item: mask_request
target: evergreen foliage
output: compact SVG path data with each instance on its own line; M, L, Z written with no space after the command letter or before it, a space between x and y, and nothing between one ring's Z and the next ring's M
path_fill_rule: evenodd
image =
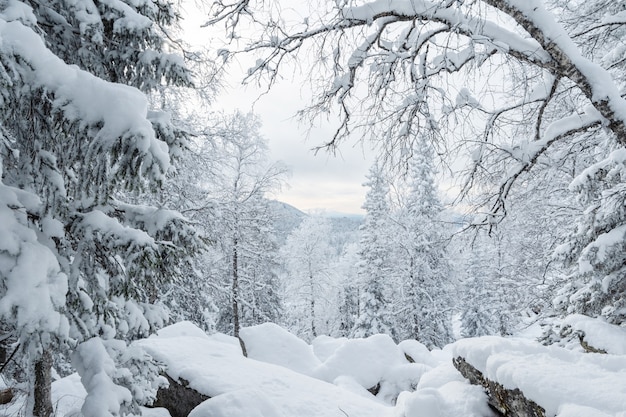
M366 211L360 243L358 270L358 275L361 287L359 316L350 335L354 337L366 337L380 332L395 337L396 331L390 309L390 301L389 296L391 283L389 279L393 261L391 258L392 250L389 224L388 185L385 179L380 165L376 162L370 169L367 180L364 184L368 189L363 207Z
M139 193L156 192L170 170L172 159L169 151L185 148L185 136L172 125L167 114L150 110L145 94L167 85L191 86L191 76L179 54L165 51L177 49L167 41L168 30L177 23L175 4L160 1L138 2L36 2L9 1L0 6L0 81L1 111L0 166L2 177L0 197L0 233L2 237L0 277L0 315L20 347L22 360L28 369L42 358L98 337L107 345L115 338L128 339L144 336L167 321L166 309L158 305L157 288L181 276L181 267L200 246L196 233L181 215L162 207L147 205ZM135 409L137 403L150 401L157 389L148 382L159 377L155 367L133 367L132 372L141 372L146 383L127 388L129 395L122 395L116 414ZM107 349L94 349L93 355L107 355L109 361L119 357ZM111 376L113 384L125 386L123 372ZM49 413L46 406L35 412Z
M399 257L404 260L406 270L402 272L403 298L399 311L404 318L399 324L402 339L416 339L430 347L441 347L452 341L451 317L452 309L453 279L448 261L443 224L441 220L442 205L438 197L434 179L435 172L431 146L425 135L421 135L414 146L412 156L409 161L408 188L404 210L399 221L403 227L400 245L404 248Z

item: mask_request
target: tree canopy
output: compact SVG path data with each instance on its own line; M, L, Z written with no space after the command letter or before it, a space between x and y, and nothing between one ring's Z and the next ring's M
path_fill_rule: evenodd
M570 189L587 209L585 215L576 219L577 229L561 231L564 244L557 254L570 265L572 286L564 297L566 310L605 316L618 324L625 319L623 304L624 294L623 262L608 260L620 258L625 246L622 177L626 139L626 102L623 96L624 74L624 3L605 0L584 1L496 0L466 1L384 0L362 1L338 1L310 8L316 11L294 20L280 17L289 10L284 2L243 0L216 3L212 23L224 23L231 38L237 40L244 24L259 29L239 51L255 53L258 58L248 77L272 85L290 60L309 67L315 99L300 115L341 114L336 134L325 143L333 147L353 133L377 140L388 155L403 158L420 131L432 132L438 154L449 156L459 150L466 162L462 196L483 196L475 223L493 227L508 213L510 195L529 178L538 175L570 178Z

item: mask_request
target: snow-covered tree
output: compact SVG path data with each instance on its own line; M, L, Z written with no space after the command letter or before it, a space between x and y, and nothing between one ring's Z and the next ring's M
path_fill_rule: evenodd
M337 263L337 269L338 281L341 287L337 296L336 323L333 330L331 328L331 336L341 337L345 337L349 336L359 316L360 308L360 287L358 278L359 246L356 242L346 245L343 253Z
M379 163L375 162L371 167L364 186L368 188L363 207L366 212L364 223L361 230L362 234L360 242L358 270L359 281L361 286L360 295L360 307L359 316L350 334L355 337L366 337L374 334L383 333L395 337L396 333L390 297L391 286L390 273L392 269L392 248L389 223L389 207L387 199L389 187Z
M279 163L269 163L267 142L259 133L260 126L258 118L252 114L237 113L224 118L212 136L212 140L219 145L220 160L217 166L217 181L207 198L213 200L218 212L217 239L220 252L216 279L230 289L217 298L220 311L219 328L238 336L240 327L278 319L280 309L277 273L278 264L276 258L278 249L272 234L273 219L266 195L279 188L287 170Z
M497 290L503 285L495 279L497 267L497 256L494 244L481 233L472 236L466 235L462 236L457 263L457 272L462 282L457 299L461 301L457 307L461 314L461 337L473 337L500 334L501 326L501 318L507 318L511 314L505 306L510 300L502 300L497 297L502 292Z
M352 0L332 3L324 12L308 15L300 20L285 20L280 7L267 7L267 0L221 2L214 11L214 22L226 22L229 37L234 38L240 24L252 22L261 30L245 48L261 54L248 76L275 80L287 60L301 52L320 58L311 64L312 85L318 88L314 102L305 114L319 115L337 108L341 119L335 135L327 142L332 147L355 131L362 136L365 129L391 152L400 148L424 127L439 132L442 141L456 142L447 149L465 149L471 160L464 189L468 195L478 182L490 188L481 207L487 211L478 222L491 227L507 213L511 189L534 173L541 174L547 160L561 166L580 158L579 149L594 157L573 183L570 191L579 194L587 210L559 253L572 267L571 286L561 297L566 310L602 316L615 323L624 322L624 278L620 253L624 253L626 217L622 210L625 193L621 176L626 144L626 101L622 92L626 77L623 42L626 25L622 1L596 0L587 1L497 0L464 1Z
M404 290L398 313L402 319L399 323L399 334L402 339L416 339L428 346L442 347L452 341L451 302L453 286L444 233L445 228L441 218L443 208L437 193L437 188L434 181L435 171L431 146L426 139L426 134L422 134L416 143L409 161L408 188L403 209L397 222L402 226L397 245L403 249L397 256L402 260L403 269L400 273L401 284Z
M143 204L144 199L131 194L155 192L165 179L174 156L185 146L184 136L171 124L168 114L150 110L146 93L168 84L191 85L191 77L175 44L169 44L168 31L177 21L175 5L157 0L152 2L38 2L9 1L0 6L0 104L2 108L0 139L0 234L3 238L0 247L0 316L20 348L20 355L28 374L34 375L27 412L42 417L52 415L49 386L51 360L62 349L74 350L73 360L88 392L83 412L88 415L119 415L135 408L137 402L149 402L156 392L157 367L139 363L148 357L139 352L125 353L122 340L145 334L166 321L166 311L157 304L157 287L179 275L180 267L199 246L195 233L183 216L166 208ZM108 410L91 406L100 393L93 379L96 374L108 382ZM120 369L110 366L114 361L126 363ZM144 372L142 384L132 375Z
M323 312L327 311L336 292L337 286L334 281L333 265L334 261L332 248L329 243L331 231L331 225L329 219L319 215L309 215L288 237L284 245L281 249L281 257L285 272L283 280L283 288L285 295L285 312L287 316L287 324L292 331L306 339L312 339L318 335L328 333L328 327Z

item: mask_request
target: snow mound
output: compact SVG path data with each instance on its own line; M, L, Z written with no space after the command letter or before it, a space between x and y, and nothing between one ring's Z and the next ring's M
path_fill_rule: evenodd
M416 340L403 340L398 345L402 352L407 356L411 358L415 363L419 363L424 364L431 366L435 366L438 364L438 360L431 353L426 346Z
M335 338L328 336L324 335L320 335L313 340L311 345L314 353L320 361L324 362L338 350L348 339L344 337L340 338Z
M182 321L173 325L160 329L157 333L158 337L163 338L193 337L202 338L207 338L209 337L205 332L190 321Z
M363 417L381 417L390 416L391 408L359 396L334 385L295 372L284 367L243 357L230 343L217 340L216 338L188 336L168 337L158 335L137 342L154 358L165 364L166 372L174 379L182 378L188 381L191 388L212 398L196 408L192 415L196 417L208 415L283 416L296 416L319 417L351 415ZM176 334L182 331L176 323L166 330L165 335ZM248 338L254 345L254 336ZM251 410L259 410L257 414Z
M542 406L546 411L546 415L560 417L612 415L624 417L626 408L626 356L576 352L556 346L547 347L528 340L487 336L479 338L461 340L452 345L454 357L461 356L469 363L483 373L486 378L499 383L508 389L519 388L527 398Z
M236 338L217 333L209 336L190 322L182 322L160 330L158 334L135 343L164 365L168 375L174 379L185 378L191 388L210 397L191 412L190 417L218 417L235 416L258 417L342 417L346 415L364 417L485 417L491 415L482 387L471 385L452 367L450 350L434 351L432 357L418 344L412 342L403 344L413 348L415 359L418 351L425 363L409 363L402 350L388 336L380 335L354 340L321 337L314 343L319 354L328 357L315 371L323 370L331 381L324 381L299 373L280 365L243 357ZM263 325L249 328L242 332L251 352L261 359L293 365L289 355L307 371L320 360L312 354L314 348L275 325ZM53 383L53 399L57 407L56 415L78 415L86 396L78 375L71 375ZM146 417L169 417L169 413L164 409L141 409ZM376 380L378 392L376 397L363 386ZM282 351L287 357L281 360L279 356Z
M240 332L240 336L244 341L249 358L254 359L268 363L279 365L305 375L313 376L315 369L321 365L319 359L314 355L312 347L301 339L275 324L271 323L266 323L257 326L242 328Z
M564 319L562 325L565 326L571 326L572 330L583 332L585 341L594 348L601 349L611 354L626 355L626 328L604 322L600 319L577 314L573 314Z
M353 378L363 387L367 389L374 387L383 379L388 370L407 363L404 354L388 335L378 334L362 339L346 339L339 346L323 363L316 371L317 377L330 383L340 376L349 376Z
M451 381L438 388L426 388L413 392L405 392L401 393L398 399L396 410L395 417L456 417L460 416L467 417L484 417L494 415L487 403L485 394L482 388L478 386L473 386L464 381Z
M265 396L264 392L254 389L244 389L217 396L204 402L194 409L189 415L189 417L232 417L236 416L255 417L289 417L284 414L270 401Z

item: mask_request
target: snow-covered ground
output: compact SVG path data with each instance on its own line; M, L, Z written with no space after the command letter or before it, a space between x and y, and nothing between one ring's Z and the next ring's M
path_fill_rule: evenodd
M482 388L468 383L452 365L452 357L462 356L488 378L498 382L506 388L519 388L529 398L544 408L547 416L570 417L626 417L626 333L625 329L580 316L572 316L563 323L578 331L584 331L586 341L610 353L586 353L575 347L543 346L529 339L517 338L485 337L461 340L440 350L429 351L417 341L405 341L397 345L386 335L377 335L364 339L337 339L322 335L309 344L271 323L244 329L241 333L249 354L248 358L242 356L238 340L222 334L208 335L189 322L181 322L163 329L156 335L138 342L148 353L164 364L170 377L185 379L193 389L211 397L191 412L190 417L292 417L352 416L367 417L484 417L493 415ZM79 377L75 374L53 382L53 396L57 416L79 416L85 393ZM166 409L143 409L144 415L151 417L169 417ZM14 403L11 410L16 411L18 406ZM1 415L10 409L0 409Z

